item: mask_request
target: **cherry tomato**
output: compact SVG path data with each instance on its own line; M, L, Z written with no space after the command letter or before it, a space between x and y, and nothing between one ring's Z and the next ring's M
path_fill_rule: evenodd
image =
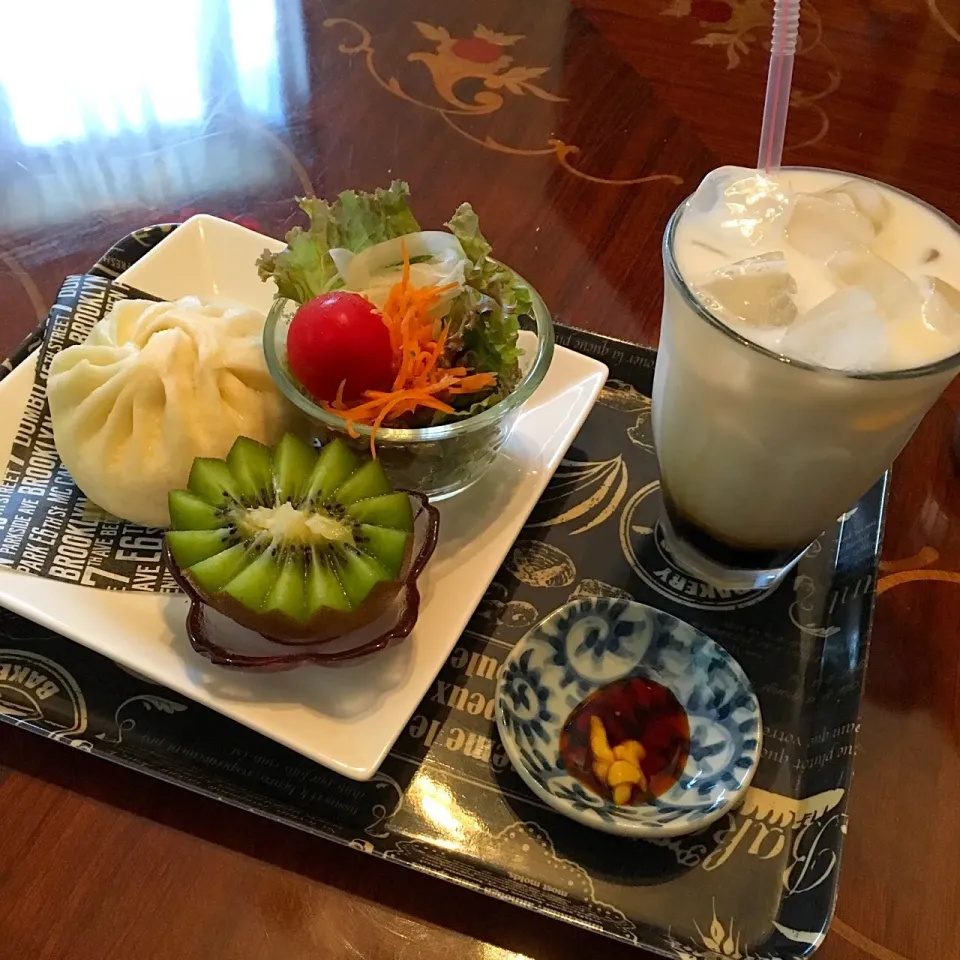
M367 390L389 390L392 384L394 373L394 361L388 329L374 306L359 294L340 291L319 296L301 306L291 322L287 336L287 355L291 372L313 398L329 402L335 399L341 382L345 382L343 398L349 401L358 398Z

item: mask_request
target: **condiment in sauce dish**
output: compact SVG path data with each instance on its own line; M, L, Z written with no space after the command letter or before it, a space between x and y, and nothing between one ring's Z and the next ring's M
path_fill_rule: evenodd
M742 668L723 648L697 629L672 616L637 602L588 597L571 602L551 613L516 645L503 666L496 692L496 719L506 753L528 787L555 810L585 825L609 833L635 837L669 837L697 831L714 822L743 798L759 762L762 728L758 701Z

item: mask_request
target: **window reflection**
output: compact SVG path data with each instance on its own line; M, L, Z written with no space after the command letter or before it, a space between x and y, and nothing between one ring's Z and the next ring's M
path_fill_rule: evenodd
M5 6L0 41L0 139L5 157L0 164L0 209L7 226L23 226L99 210L147 203L172 204L221 186L241 189L271 180L285 164L273 144L224 118L245 117L274 128L284 125L286 103L303 99L306 72L300 6L296 0L179 0L94 6L69 0L32 0ZM279 56L278 27L291 34L284 46L283 74Z
M230 0L225 5L217 0L164 0L163 4L122 4L94 13L94 8L68 0L33 0L5 10L5 28L0 34L0 83L5 91L14 128L22 145L38 146L163 126L194 123L203 119L205 107L202 88L210 72L219 35L219 21L227 20L237 90L245 107L268 119L280 118L275 3L271 0Z
M6 91L12 122L21 143L28 146L50 145L93 135L115 135L124 129L143 130L149 119L163 124L199 118L202 112L197 58L185 50L181 68L169 71L144 70L144 63L177 47L183 39L196 38L199 9L195 0L167 0L171 16L158 17L155 6L121 5L107 17L91 16L91 7L62 0L34 0L30 3L16 4L5 11L6 28L0 33L0 82Z
M233 53L238 65L238 85L241 98L248 110L270 117L281 115L281 106L277 81L277 55L275 7L273 3L260 0L230 0L229 7L230 29Z

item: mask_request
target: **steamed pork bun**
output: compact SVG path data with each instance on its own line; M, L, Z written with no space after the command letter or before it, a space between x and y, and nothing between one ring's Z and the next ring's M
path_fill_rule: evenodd
M263 315L253 310L220 308L189 297L173 302L122 300L94 327L85 343L63 349L51 362L48 381L48 396L55 441L60 458L83 493L101 508L123 519L149 526L169 526L168 491L185 486L195 457L224 457L237 437L243 435L270 445L277 441L289 425L292 409L276 389L266 367L262 346Z

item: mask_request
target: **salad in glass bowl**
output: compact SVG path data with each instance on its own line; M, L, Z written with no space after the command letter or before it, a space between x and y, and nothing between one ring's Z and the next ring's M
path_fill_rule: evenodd
M407 185L399 181L370 195L347 190L332 204L313 198L299 201L311 221L307 230L296 226L286 235L287 248L278 253L264 252L257 264L262 280L274 279L278 293L263 330L267 366L283 394L312 419L323 439L337 437L380 458L396 484L422 491L434 501L455 495L480 479L509 437L520 409L545 376L553 355L554 335L550 314L536 291L514 271L491 257L491 248L480 231L477 216L469 204L462 204L443 230L422 231L409 206Z

